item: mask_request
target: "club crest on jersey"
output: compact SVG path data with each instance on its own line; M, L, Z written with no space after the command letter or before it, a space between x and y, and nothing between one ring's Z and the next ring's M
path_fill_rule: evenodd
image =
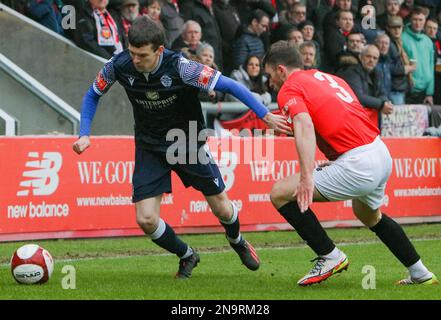
M135 79L135 78L130 76L129 78L128 76L128 80L131 86L133 86Z
M146 97L150 100L158 100L159 98L159 93L157 92L151 91L147 91L146 93Z
M297 104L296 98L294 97L292 98L286 103L285 107L289 108L291 105Z
M160 80L164 87L168 87L167 88L171 86L172 84L172 79L167 75L163 75L160 79Z
M199 77L198 82L199 83L204 86L207 86L211 78L215 72L215 70L207 66L204 66L203 70L201 72Z
M102 73L103 72L99 72L95 80L96 87L101 91L104 91L106 88L108 83L107 82L104 78L104 77Z

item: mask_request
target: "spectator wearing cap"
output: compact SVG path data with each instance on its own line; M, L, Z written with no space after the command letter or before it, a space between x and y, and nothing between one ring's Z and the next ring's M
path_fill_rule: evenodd
M191 20L189 20L184 23L183 27L183 31L181 35L173 42L172 46L172 50L178 51L182 51L190 58L192 56L196 56L196 52L200 45L201 45L202 31L200 26L198 22Z
M172 0L163 0L161 7L161 13L160 17L161 21L166 33L167 43L169 48L173 42L179 37L182 32L184 23L184 19L179 13L177 4Z
M298 29L302 32L304 41L308 41L312 42L315 46L315 59L316 65L318 68L321 64L321 56L320 58L321 52L321 46L319 42L315 39L315 27L313 23L309 20L306 20L299 24Z
M403 47L411 61L414 60L416 63L416 69L413 74L413 86L411 91L406 98L406 102L412 104L421 104L421 103L433 105L434 85L434 73L433 71L435 67L434 60L434 51L433 44L429 37L423 33L426 19L424 11L421 8L417 7L410 13L410 23L405 26L402 36Z
M100 56L109 60L114 54L120 53L123 49L123 45L121 40L116 22L107 10L108 0L89 0L88 4L85 4L79 11L76 16L76 28L74 32L74 42L80 47L92 53Z
M242 29L240 35L235 41L233 48L233 65L237 68L244 63L249 56L254 55L258 56L260 59L264 57L265 51L264 42L259 38L263 33L269 30L269 23L270 21L268 15L263 11L259 9L253 11L249 19L247 26Z
M390 38L390 42L389 55L392 61L393 68L391 73L392 87L389 96L390 99L394 105L401 105L405 104L405 98L406 94L410 89L413 83L412 74L416 69L416 64L412 63L403 47L401 36L403 31L403 19L399 16L393 16L388 19L386 30Z
M120 37L124 48L128 48L128 32L134 20L140 15L139 10L139 0L123 0L121 4L118 8L118 11L113 14L115 17L115 21L117 25L119 32Z

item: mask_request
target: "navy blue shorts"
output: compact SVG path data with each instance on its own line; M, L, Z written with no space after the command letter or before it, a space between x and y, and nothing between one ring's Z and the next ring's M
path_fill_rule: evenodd
M183 164L170 164L167 160L166 153L162 152L146 150L136 146L135 157L135 166L132 180L133 190L132 201L135 203L148 198L157 196L163 193L169 193L172 191L171 176L171 170L175 171L185 186L186 187L192 187L200 191L207 196L216 195L224 191L225 185L221 174L217 165L213 160L207 163Z

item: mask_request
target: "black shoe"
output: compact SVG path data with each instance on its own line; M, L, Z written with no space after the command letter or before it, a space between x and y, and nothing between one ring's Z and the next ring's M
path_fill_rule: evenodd
M243 239L237 244L234 244L230 242L231 247L234 249L239 256L243 264L249 269L254 271L258 269L260 265L260 262L256 252L252 245Z
M193 254L188 257L184 259L180 259L179 265L179 269L175 276L175 278L182 279L186 279L190 278L193 270L197 265L200 261L200 257L198 253L193 249Z

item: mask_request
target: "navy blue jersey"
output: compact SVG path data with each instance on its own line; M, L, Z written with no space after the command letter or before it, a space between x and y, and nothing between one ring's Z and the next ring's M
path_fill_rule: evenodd
M96 78L93 84L94 91L100 96L106 93L116 80L123 86L133 107L133 111L135 123L135 138L136 144L144 148L152 150L165 151L174 141L166 141L167 132L171 129L178 128L188 134L189 126L189 121L195 121L197 125L197 132L205 128L205 124L198 95L199 90L213 90L219 78L221 73L207 66L183 57L182 53L177 53L166 49L162 54L157 68L149 73L141 73L136 70L133 64L128 49L116 55L109 61L105 65Z

